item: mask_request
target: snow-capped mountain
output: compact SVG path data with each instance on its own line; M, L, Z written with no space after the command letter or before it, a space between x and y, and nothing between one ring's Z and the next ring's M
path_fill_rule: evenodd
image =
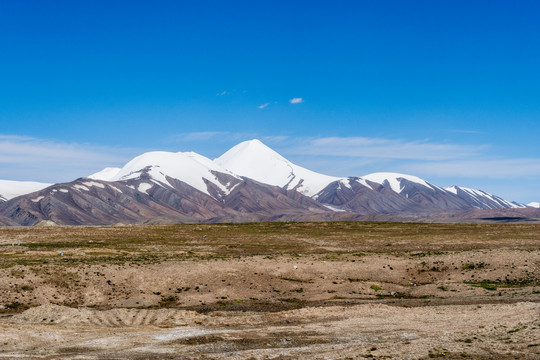
M314 200L297 192L266 184L236 175L213 161L195 153L150 152L138 156L119 169L109 168L85 178L81 178L69 183L57 184L0 205L0 214L21 225L32 225L44 220L51 220L59 224L110 224L118 222L139 223L251 221L269 221L279 219L284 216L289 219L308 219L312 216L324 216L332 212Z
M237 181L231 181L230 177L240 181L239 177L215 162L203 156L193 152L178 152L178 153L158 151L145 153L135 158L129 162L122 168L107 168L95 174L89 176L89 178L107 181L122 181L139 178L143 175L149 179L151 183L161 186L173 186L170 181L171 178L179 180L200 191L210 196L214 196L209 188L209 184L213 184L216 187L224 194L230 193ZM224 173L227 176L219 176Z
M40 190L49 186L53 184L28 181L20 181L0 180L0 201L6 201L19 196Z
M540 208L540 202L530 202L532 203L528 203L527 206L529 207L536 208Z
M258 140L252 140L243 142L235 146L218 158L214 160L214 162L231 171L241 176L253 179L260 182L280 187L287 190L295 190L306 196L313 196L326 187L330 183L341 178L324 175L317 173L294 164Z
M359 177L340 178L317 173L294 164L258 140L250 140L237 145L214 161L193 152L148 152L136 157L120 168L106 168L92 175L62 184L46 184L13 182L11 189L0 180L0 192L6 200L0 203L0 225L33 225L42 220L51 220L60 224L110 224L118 222L141 223L299 220L353 220L359 217L384 214L404 216L424 216L430 214L490 209L506 209L521 210L525 205L510 202L482 191L455 186L444 189L415 176L395 173L374 173Z
M468 203L479 209L513 208L522 208L526 207L525 205L507 201L495 195L493 195L481 190L477 190L464 187L456 186L452 186L445 189L454 194Z
M314 197L320 202L331 205L340 209L364 214L381 213L385 214L400 213L417 213L446 210L462 210L471 208L467 203L441 188L415 176L395 173L374 173L361 177L352 177L331 183Z

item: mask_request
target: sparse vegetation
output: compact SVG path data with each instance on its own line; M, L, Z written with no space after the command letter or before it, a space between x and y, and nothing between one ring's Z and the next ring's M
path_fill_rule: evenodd
M480 269L484 267L486 265L483 263L466 263L461 266L461 269L466 270Z
M267 224L238 224L104 227L28 228L0 228L0 238L24 238L25 247L14 252L7 246L0 253L0 293L3 297L0 313L19 313L42 302L78 308L91 307L101 312L112 308L115 315L108 320L108 326L122 326L130 321L147 321L146 312L155 312L168 319L172 310L182 313L175 324L190 322L193 327L229 326L236 317L252 320L254 328L241 326L234 331L247 331L234 340L234 346L270 345L281 349L308 346L320 340L320 329L342 321L341 316L357 316L356 306L368 303L367 310L378 316L379 307L397 318L410 307L418 311L425 306L437 306L437 312L424 311L435 318L438 311L461 306L473 316L480 310L483 315L478 320L488 323L511 320L487 316L484 307L501 303L522 308L530 312L538 298L538 275L535 267L538 254L538 225L457 225L358 223L271 223ZM519 340L537 330L530 324L515 323L503 328L486 328L479 337L477 327L462 328L454 342L468 349L487 344L486 336L496 333L498 345L536 351L538 346L531 342L520 345ZM327 310L329 314L313 334L299 336L297 332L267 336L258 339L246 338L247 332L273 321L280 328L301 323L308 326ZM360 346L356 357L387 358L385 338L372 334L372 339L379 338L376 346ZM441 346L423 347L419 358L432 357L475 358L460 351L448 352ZM202 334L189 339L195 345L202 340L216 348L232 346L229 337ZM418 346L414 335L408 334L398 342L406 349ZM50 314L37 320L49 327L57 326L58 322ZM114 310L119 307L128 307L129 321ZM405 335L401 330L387 338L398 339ZM267 319L258 323L255 318L266 315ZM422 323L419 334L426 329Z
M500 287L505 288L517 288L531 286L540 286L540 279L518 279L514 280L504 279L506 280L498 281L487 280L477 281L466 281L466 283L470 285L475 287L479 287L483 288L487 290L496 290Z

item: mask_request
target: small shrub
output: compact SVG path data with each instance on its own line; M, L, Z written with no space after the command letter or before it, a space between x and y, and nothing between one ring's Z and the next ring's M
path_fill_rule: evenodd
M170 297L165 297L161 299L161 300L158 304L159 307L166 307L171 305L177 302L180 299L176 296L168 296Z
M497 290L497 287L493 282L486 280L479 282L465 282L468 284L474 287L479 287L483 288L487 290L491 290L492 291Z

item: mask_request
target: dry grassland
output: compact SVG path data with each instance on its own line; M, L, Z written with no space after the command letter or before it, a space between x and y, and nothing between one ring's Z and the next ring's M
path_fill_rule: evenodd
M219 358L244 359L357 359L368 358L419 359L440 357L456 359L540 359L540 225L514 224L483 224L469 225L336 222L332 223L283 223L150 226L0 228L0 336L0 358L133 359Z

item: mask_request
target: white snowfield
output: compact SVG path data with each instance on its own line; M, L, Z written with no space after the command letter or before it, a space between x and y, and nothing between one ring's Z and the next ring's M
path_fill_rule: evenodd
M540 202L530 202L532 203L528 203L527 206L535 208L540 208Z
M168 182L167 177L174 178L182 181L204 193L210 195L205 179L219 187L226 195L231 191L231 187L226 184L221 183L211 171L215 171L228 174L237 178L239 177L209 159L203 156L193 152L171 152L158 151L145 153L133 159L121 168L107 168L97 173L90 176L90 178L106 181L120 181L139 178L145 171L154 180L165 186L173 186ZM150 187L145 186L138 191L146 193Z
M41 190L54 184L36 182L26 181L18 181L4 180L0 180L0 198L4 198L5 200L9 200L18 196L23 195L37 191Z
M244 176L263 183L281 187L285 189L294 189L307 196L314 196L332 182L342 179L342 178L325 175L317 173L294 164L289 161L276 152L265 145L257 139L243 142L235 146L218 158L214 160L214 162L241 176Z

